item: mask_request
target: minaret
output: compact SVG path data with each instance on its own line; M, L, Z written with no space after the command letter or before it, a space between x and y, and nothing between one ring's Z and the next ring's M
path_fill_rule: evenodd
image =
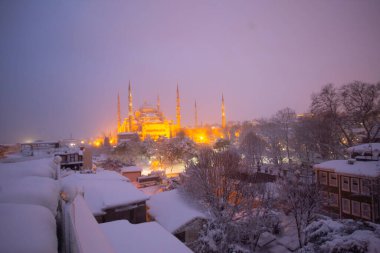
M157 111L160 112L160 98L161 97L157 96Z
M120 132L121 124L121 118L120 103L120 99L119 94L118 92L117 101L117 132Z
M132 122L133 112L132 101L131 84L129 80L129 90L128 88L129 93L128 97L129 101L128 108L128 118L129 122L127 123L129 123L128 128L129 126L129 131L132 131Z
M195 109L195 125L194 123L195 128L198 127L198 119L197 108L196 99L195 101L194 107Z
M224 129L226 126L226 119L225 112L224 97L222 92L222 104L221 108L222 114L222 128Z
M181 122L180 107L180 100L179 93L178 82L177 84L177 90L176 95L177 93L176 104L176 111L177 127L180 128L181 126Z

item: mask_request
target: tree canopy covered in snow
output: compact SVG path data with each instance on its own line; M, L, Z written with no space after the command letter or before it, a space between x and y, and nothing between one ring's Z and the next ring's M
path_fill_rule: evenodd
M240 156L238 152L232 149L220 152L217 152L210 149L203 149L200 152L196 162L191 162L187 167L183 187L184 192L203 205L210 215L210 218L204 226L197 243L197 250L200 252L249 252L254 251L256 247L261 234L267 231L273 232L278 224L278 219L276 214L273 210L273 195L264 184L255 184L245 181L239 177L241 169Z
M299 250L299 252L320 253L344 253L348 252L363 253L376 253L380 252L380 225L368 222L364 222L349 220L338 220L336 221L328 219L321 219L310 224L305 230L307 237L308 244L303 248Z

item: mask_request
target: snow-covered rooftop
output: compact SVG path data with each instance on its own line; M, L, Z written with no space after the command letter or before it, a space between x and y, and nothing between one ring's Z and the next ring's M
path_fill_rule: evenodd
M380 151L380 143L365 143L367 144L356 145L358 146L353 146L347 149L348 152L350 153L357 152L355 153L360 153L364 155L366 153L371 153L377 156L379 155Z
M0 252L17 252L40 253L51 253L58 252L58 241L56 235L56 220L50 211L46 208L42 206L27 204L22 204L0 203Z
M330 160L332 161L328 161L318 164L314 165L314 168L320 169L324 169L333 170L338 173L356 175L373 177L380 176L380 162L378 161L354 161L354 163L353 164L349 164L347 160Z
M149 214L155 218L155 220L167 230L172 233L179 229L193 220L197 218L206 218L205 214L200 210L194 206L189 203L187 203L177 190L173 190L156 194L151 196L149 201L147 203L149 210L148 209Z
M135 166L127 166L129 167L125 167L121 168L121 173L128 172L141 172L143 169L139 167Z
M30 204L34 204L43 206L47 208L51 211L54 216L56 216L59 197L60 187L58 181L54 180L50 178L44 177L28 176L30 177L16 178L0 178L0 203L11 203Z
M95 174L82 174L78 173L72 174L66 177L62 178L63 191L70 195L80 192L84 192L84 197L94 215L99 215L104 214L105 209L125 206L147 200L149 197L134 187L126 178L115 172L111 171L99 171ZM68 197L72 198L75 196L70 196Z
M50 158L39 159L13 163L0 163L0 178L13 178L30 176L34 176L47 177L54 178L55 174L55 170L53 164L51 156Z
M77 195L70 206L70 216L71 221L70 225L75 237L76 238L77 248L81 249L81 253L114 253L116 252L113 248L111 244L110 238L108 238L102 230L89 209L87 204L81 195Z
M156 222L152 222L137 224L132 224L125 220L119 220L117 221L109 222L100 224L100 227L109 238L113 247L119 253L149 253L153 252L158 253L189 253L193 251L188 248L174 236L164 229L158 224Z

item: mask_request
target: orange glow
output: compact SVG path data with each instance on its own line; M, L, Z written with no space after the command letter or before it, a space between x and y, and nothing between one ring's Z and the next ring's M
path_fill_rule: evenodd
M151 167L152 169L156 169L160 167L160 162L157 160L153 160L151 163Z
M98 138L93 142L93 146L98 147L100 147L103 143L103 142L102 138Z

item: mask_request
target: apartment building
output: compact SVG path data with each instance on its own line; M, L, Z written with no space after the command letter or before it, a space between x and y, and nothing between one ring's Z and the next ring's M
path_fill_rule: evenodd
M348 150L351 158L347 160L334 160L321 163L314 166L317 181L321 187L322 194L324 200L323 204L325 213L335 218L348 218L365 220L380 223L380 215L380 164L379 157L380 143L373 143L371 144L365 144L349 148Z

